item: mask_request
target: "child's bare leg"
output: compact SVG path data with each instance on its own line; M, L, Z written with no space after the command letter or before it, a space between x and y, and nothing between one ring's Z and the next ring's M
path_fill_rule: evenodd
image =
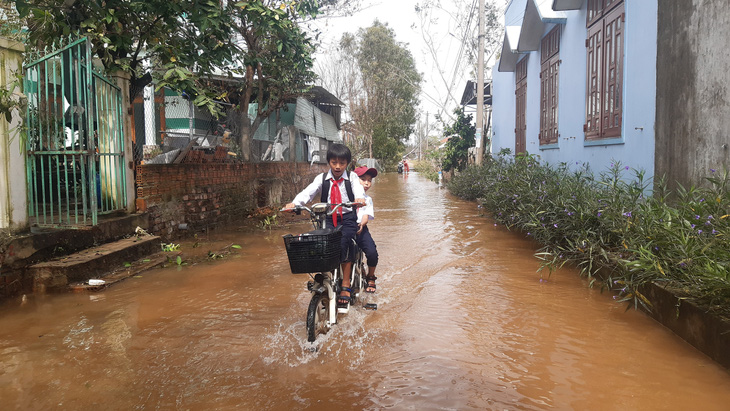
M351 284L351 274L352 262L344 262L341 266L343 275L342 286L343 290L341 291L340 296L350 296L350 292L343 289L345 288L350 288ZM347 301L341 300L340 303L344 303Z
M342 264L343 276L343 281L342 283L343 287L350 287L352 262L343 262Z

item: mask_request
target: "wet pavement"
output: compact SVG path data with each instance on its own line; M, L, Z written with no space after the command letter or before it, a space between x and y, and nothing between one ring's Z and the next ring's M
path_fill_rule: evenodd
M308 230L305 224L256 231L231 229L200 236L201 247L192 249L193 240L183 242L183 253L203 255L235 243L242 247L223 259L147 271L99 293L29 296L0 305L0 408L30 410L67 409L272 409L340 409L617 410L725 410L730 402L730 374L653 320L614 301L612 295L592 289L571 269L561 269L548 278L536 273L539 263L533 256L536 245L522 235L507 231L482 215L474 203L460 201L414 172L409 175L381 174L370 192L375 200L376 218L370 226L380 254L378 292L366 300L378 304L377 312L355 308L314 344L307 343L304 320L309 299L306 274L290 275L281 235Z

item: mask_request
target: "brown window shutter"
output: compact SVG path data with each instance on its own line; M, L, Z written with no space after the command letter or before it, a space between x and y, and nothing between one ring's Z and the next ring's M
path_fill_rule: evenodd
M604 67L604 93L606 100L603 105L602 120L602 137L617 137L621 135L623 96L622 97L623 76L624 34L623 7L618 7L605 16L604 40L605 60Z
M598 138L600 135L600 119L602 103L603 78L601 68L603 64L603 23L593 25L588 29L587 36L588 47L586 52L587 60L586 109L585 136L587 140Z
M559 24L543 37L541 42L540 101L540 130L538 134L538 138L539 144L549 144L557 141L557 131L558 127L557 120L558 100L559 56L561 27Z
M622 127L623 97L624 29L625 14L624 0L588 0L588 24L586 44L587 52L586 121L584 125L585 140L620 137Z
M586 27L589 27L596 23L601 17L603 12L604 6L604 1L608 0L588 0L587 10L586 19L587 17L586 23Z
M515 74L517 74L515 105L515 152L520 153L524 151L526 145L525 142L526 118L525 120L526 102L527 74L527 68L528 55L517 63Z

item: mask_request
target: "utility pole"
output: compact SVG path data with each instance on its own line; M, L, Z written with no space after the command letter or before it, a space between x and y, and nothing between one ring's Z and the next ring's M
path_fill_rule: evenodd
M421 161L421 143L423 140L423 122L419 119L417 124L418 126L418 131L417 135L418 137L416 140L416 150L418 150L418 161Z
M422 149L423 155L425 157L426 152L428 148L428 143L429 123L429 114L430 113L426 112L426 120L424 125L423 136L423 140L421 141L421 145L422 147L425 142L425 149Z
M481 165L484 154L483 133L483 127L484 123L483 119L484 105L484 19L485 6L484 0L479 0L478 21L479 27L478 34L478 58L477 93L477 105L476 128L476 164Z

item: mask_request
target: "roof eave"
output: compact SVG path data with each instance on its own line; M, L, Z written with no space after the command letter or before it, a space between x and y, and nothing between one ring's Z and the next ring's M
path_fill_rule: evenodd
M579 10L583 7L583 0L552 0L552 11L560 11Z

